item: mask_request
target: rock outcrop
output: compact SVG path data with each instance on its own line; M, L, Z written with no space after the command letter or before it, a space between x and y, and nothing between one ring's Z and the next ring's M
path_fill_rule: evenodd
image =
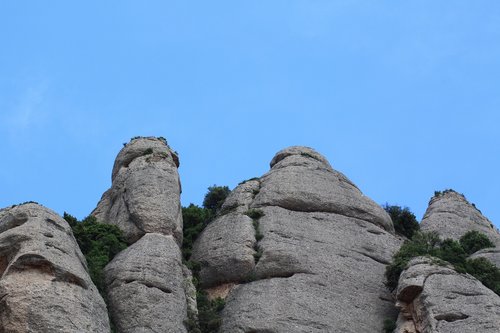
M125 234L130 246L115 257L106 267L104 272L111 317L119 333L156 332L187 332L184 323L191 314L197 315L195 293L190 272L182 263L180 247L182 240L182 218L180 202L180 184L177 168L179 164L177 154L170 149L163 138L142 137L133 139L118 154L113 168L111 189L105 192L97 207L92 214L103 222L117 225Z
M86 268L86 262L73 236L71 228L66 221L52 211L35 203L29 203L0 210L0 332L99 332L108 333L110 330L106 306L102 298L90 278Z
M451 267L434 259L419 257L411 260L406 270L401 274L397 291L397 304L401 309L395 333L417 333L421 332L430 333L497 333L500 328L500 297L471 276L467 274L459 274Z
M179 163L178 155L169 147L164 139L150 137L144 138L140 137L132 140L119 152L113 167L111 188L104 193L96 208L92 213L99 221L116 225L123 231L128 242L132 243L136 241L146 233L172 234L180 245L182 241L182 219L180 201L180 182L177 170Z
M152 233L148 233L128 248L117 255L111 263L106 266L105 273L111 314L118 332L186 332L183 322L187 319L188 301L186 296L190 276L186 274L182 262L180 250L172 236L168 236Z
M385 318L396 315L391 295L384 286L384 270L402 241L395 236L391 219L381 207L363 195L357 187L342 174L332 169L325 158L310 148L292 147L278 152L271 162L271 170L261 178L248 181L238 186L225 201L221 215L208 225L195 244L192 259L201 263L200 280L210 296L226 296L226 305L223 311L221 332L241 333L260 332L380 332Z
M475 206L468 202L463 195L452 190L447 190L434 196L430 201L421 223L421 230L426 232L431 231L435 231L443 237L457 240L467 232L473 230L483 233L495 243L500 245L500 235L497 229L493 225Z

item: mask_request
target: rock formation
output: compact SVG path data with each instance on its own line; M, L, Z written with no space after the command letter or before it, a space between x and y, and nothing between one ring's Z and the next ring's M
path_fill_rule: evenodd
M104 193L96 208L92 213L98 220L118 226L124 233L129 243L135 242L146 233L172 234L180 245L182 241L182 220L180 200L180 182L177 170L179 163L178 155L169 148L164 139L150 137L144 138L140 137L132 140L119 152L114 164L112 174L112 187Z
M395 316L393 301L384 284L384 271L401 242L395 235L391 219L381 207L363 195L357 187L342 174L332 169L325 158L310 148L292 147L278 152L271 162L271 170L261 178L248 181L238 186L229 196L222 207L222 215L208 225L195 244L192 258L201 264L200 278L209 295L226 297L226 305L223 311L221 332L241 333L260 332L381 332L384 318Z
M106 333L110 331L106 306L87 273L85 260L74 238L70 227L67 222L51 210L34 203L29 203L0 210L0 332L101 332Z
M409 262L407 269L401 275L397 291L398 305L401 309L395 333L417 333L421 332L436 333L497 333L500 328L500 297L471 276L466 274L459 274L452 268L429 258L418 257Z
M179 162L177 155L168 146L164 138L134 138L119 152L113 168L111 189L105 192L97 207L92 214L100 221L116 225L122 230L131 246L117 255L105 268L105 277L111 317L119 333L144 332L187 332L183 322L188 318L188 312L196 313L196 302L190 273L182 263L181 252L179 247L182 242L182 218L180 202L180 183L177 169Z

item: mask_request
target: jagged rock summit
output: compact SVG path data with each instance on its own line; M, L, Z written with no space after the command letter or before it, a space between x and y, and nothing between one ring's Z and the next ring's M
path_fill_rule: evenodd
M108 333L110 330L105 303L87 273L86 262L74 238L70 227L67 222L51 210L34 203L28 203L0 210L0 332L75 332L97 332Z
M201 263L200 279L210 295L226 297L226 305L222 314L221 332L243 333L254 332L381 332L384 318L396 315L390 292L384 287L384 270L402 241L395 236L391 220L382 208L364 195L347 177L332 168L325 158L312 149L304 147L290 147L277 153L271 163L271 170L262 177L245 182L232 191L222 207L222 214L208 225L195 244L192 259Z

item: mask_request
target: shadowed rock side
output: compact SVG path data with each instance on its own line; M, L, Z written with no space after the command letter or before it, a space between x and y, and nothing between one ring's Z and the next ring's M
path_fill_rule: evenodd
M191 278L184 270L180 250L172 236L165 236L160 234L148 233L131 246L117 255L111 263L106 266L105 276L111 313L118 332L124 333L135 332L186 332L183 322L187 319L188 302L195 299L186 300L187 283L191 283Z
M390 218L381 207L365 196L342 174L334 170L322 156L310 148L292 147L279 152L272 161L270 172L259 179L248 181L238 186L229 196L222 207L223 214L207 226L195 244L192 259L201 263L200 280L210 296L223 288L230 289L222 315L221 332L241 333L262 332L381 332L384 319L396 315L392 299L384 285L384 270L402 241L392 234L393 228Z
M110 330L105 303L87 273L85 260L74 238L70 227L67 222L52 211L37 204L31 203L0 210L0 332L109 332Z
M459 274L450 267L438 266L432 259L420 257L414 259L408 264L408 268L401 275L397 291L397 306L401 309L395 333L416 333L420 332L431 333L498 333L500 326L500 297L471 276L467 274Z
M176 153L171 150L164 140L152 137L132 139L119 153L114 164L112 175L112 187L104 193L96 208L92 213L97 219L106 223L115 224L122 230L128 242L133 243L146 233L160 233L174 236L178 243L182 244L182 221L180 201L180 182L177 170L179 163Z

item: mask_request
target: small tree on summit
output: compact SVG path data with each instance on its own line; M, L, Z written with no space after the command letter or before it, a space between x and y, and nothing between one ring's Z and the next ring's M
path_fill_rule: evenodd
M205 196L203 202L203 207L210 210L214 215L222 206L226 198L230 192L229 188L226 186L218 186L215 185L208 187L208 192Z
M405 236L410 239L413 237L414 233L418 231L420 227L415 215L410 211L408 207L403 208L399 206L394 205L390 205L386 203L383 207L385 211L389 214L392 220L394 225L395 231Z

